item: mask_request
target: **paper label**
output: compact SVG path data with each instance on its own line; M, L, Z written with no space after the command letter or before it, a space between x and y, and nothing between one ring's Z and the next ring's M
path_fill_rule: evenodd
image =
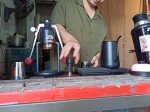
M145 36L140 36L139 39L141 48L141 52L145 52L150 51L150 35L143 35Z

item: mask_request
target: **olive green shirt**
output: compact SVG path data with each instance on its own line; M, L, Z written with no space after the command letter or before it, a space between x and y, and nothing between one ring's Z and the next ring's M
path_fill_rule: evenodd
M81 53L80 57L80 61L84 61L85 60L90 61L95 54L100 50L101 43L104 39L107 32L107 28L103 17L100 13L99 10L96 10L96 12L93 18L91 19L87 13L85 9L83 4L83 0L58 0L58 1L56 5L52 14L51 20L53 24L60 24L65 27L67 31L71 34L77 39L81 46L81 50L80 53Z

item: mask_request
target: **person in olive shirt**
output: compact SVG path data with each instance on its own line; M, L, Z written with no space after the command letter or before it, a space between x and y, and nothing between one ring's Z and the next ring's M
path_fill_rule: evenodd
M64 44L64 47L61 52L60 59L63 59L68 56L68 55L73 49L73 54L72 54L75 59L75 63L78 63L79 59L81 61L87 60L85 61L91 61L93 67L97 67L99 65L100 53L101 42L103 41L105 37L107 32L107 28L104 19L102 15L99 11L97 6L105 0L58 0L58 1L53 11L51 18L52 23L56 25L60 34L61 37Z

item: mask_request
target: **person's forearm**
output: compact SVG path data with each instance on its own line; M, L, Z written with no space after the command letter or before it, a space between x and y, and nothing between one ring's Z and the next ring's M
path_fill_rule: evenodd
M95 56L100 59L100 57L101 53L99 52L97 52L97 54Z
M63 42L65 44L68 42L73 41L78 42L74 36L67 32L65 28L61 25L60 24L56 24L57 27Z

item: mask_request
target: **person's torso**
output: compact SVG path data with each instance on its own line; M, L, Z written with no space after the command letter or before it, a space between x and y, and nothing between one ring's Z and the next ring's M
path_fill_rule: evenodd
M104 38L106 34L107 30L104 19L103 18L101 14L99 14L99 11L97 11L92 19L90 18L86 12L85 8L83 6L83 1L81 0L63 0L68 2L66 3L65 8L66 6L65 17L66 21L65 22L65 26L68 32L75 36L77 40L78 40L81 45L81 60L90 60L93 56L99 49Z
M86 11L83 5L83 1L81 0L62 0L60 1L59 1L62 6L62 10L64 15L65 22L64 23L66 30L76 38L79 42L81 46L81 57L80 61L84 61L85 60L90 61L96 52L100 49L101 45L101 43L104 39L107 32L107 30L105 22L102 16L99 12L98 9L96 12L93 18L91 19L86 12ZM61 20L61 16L59 19Z

